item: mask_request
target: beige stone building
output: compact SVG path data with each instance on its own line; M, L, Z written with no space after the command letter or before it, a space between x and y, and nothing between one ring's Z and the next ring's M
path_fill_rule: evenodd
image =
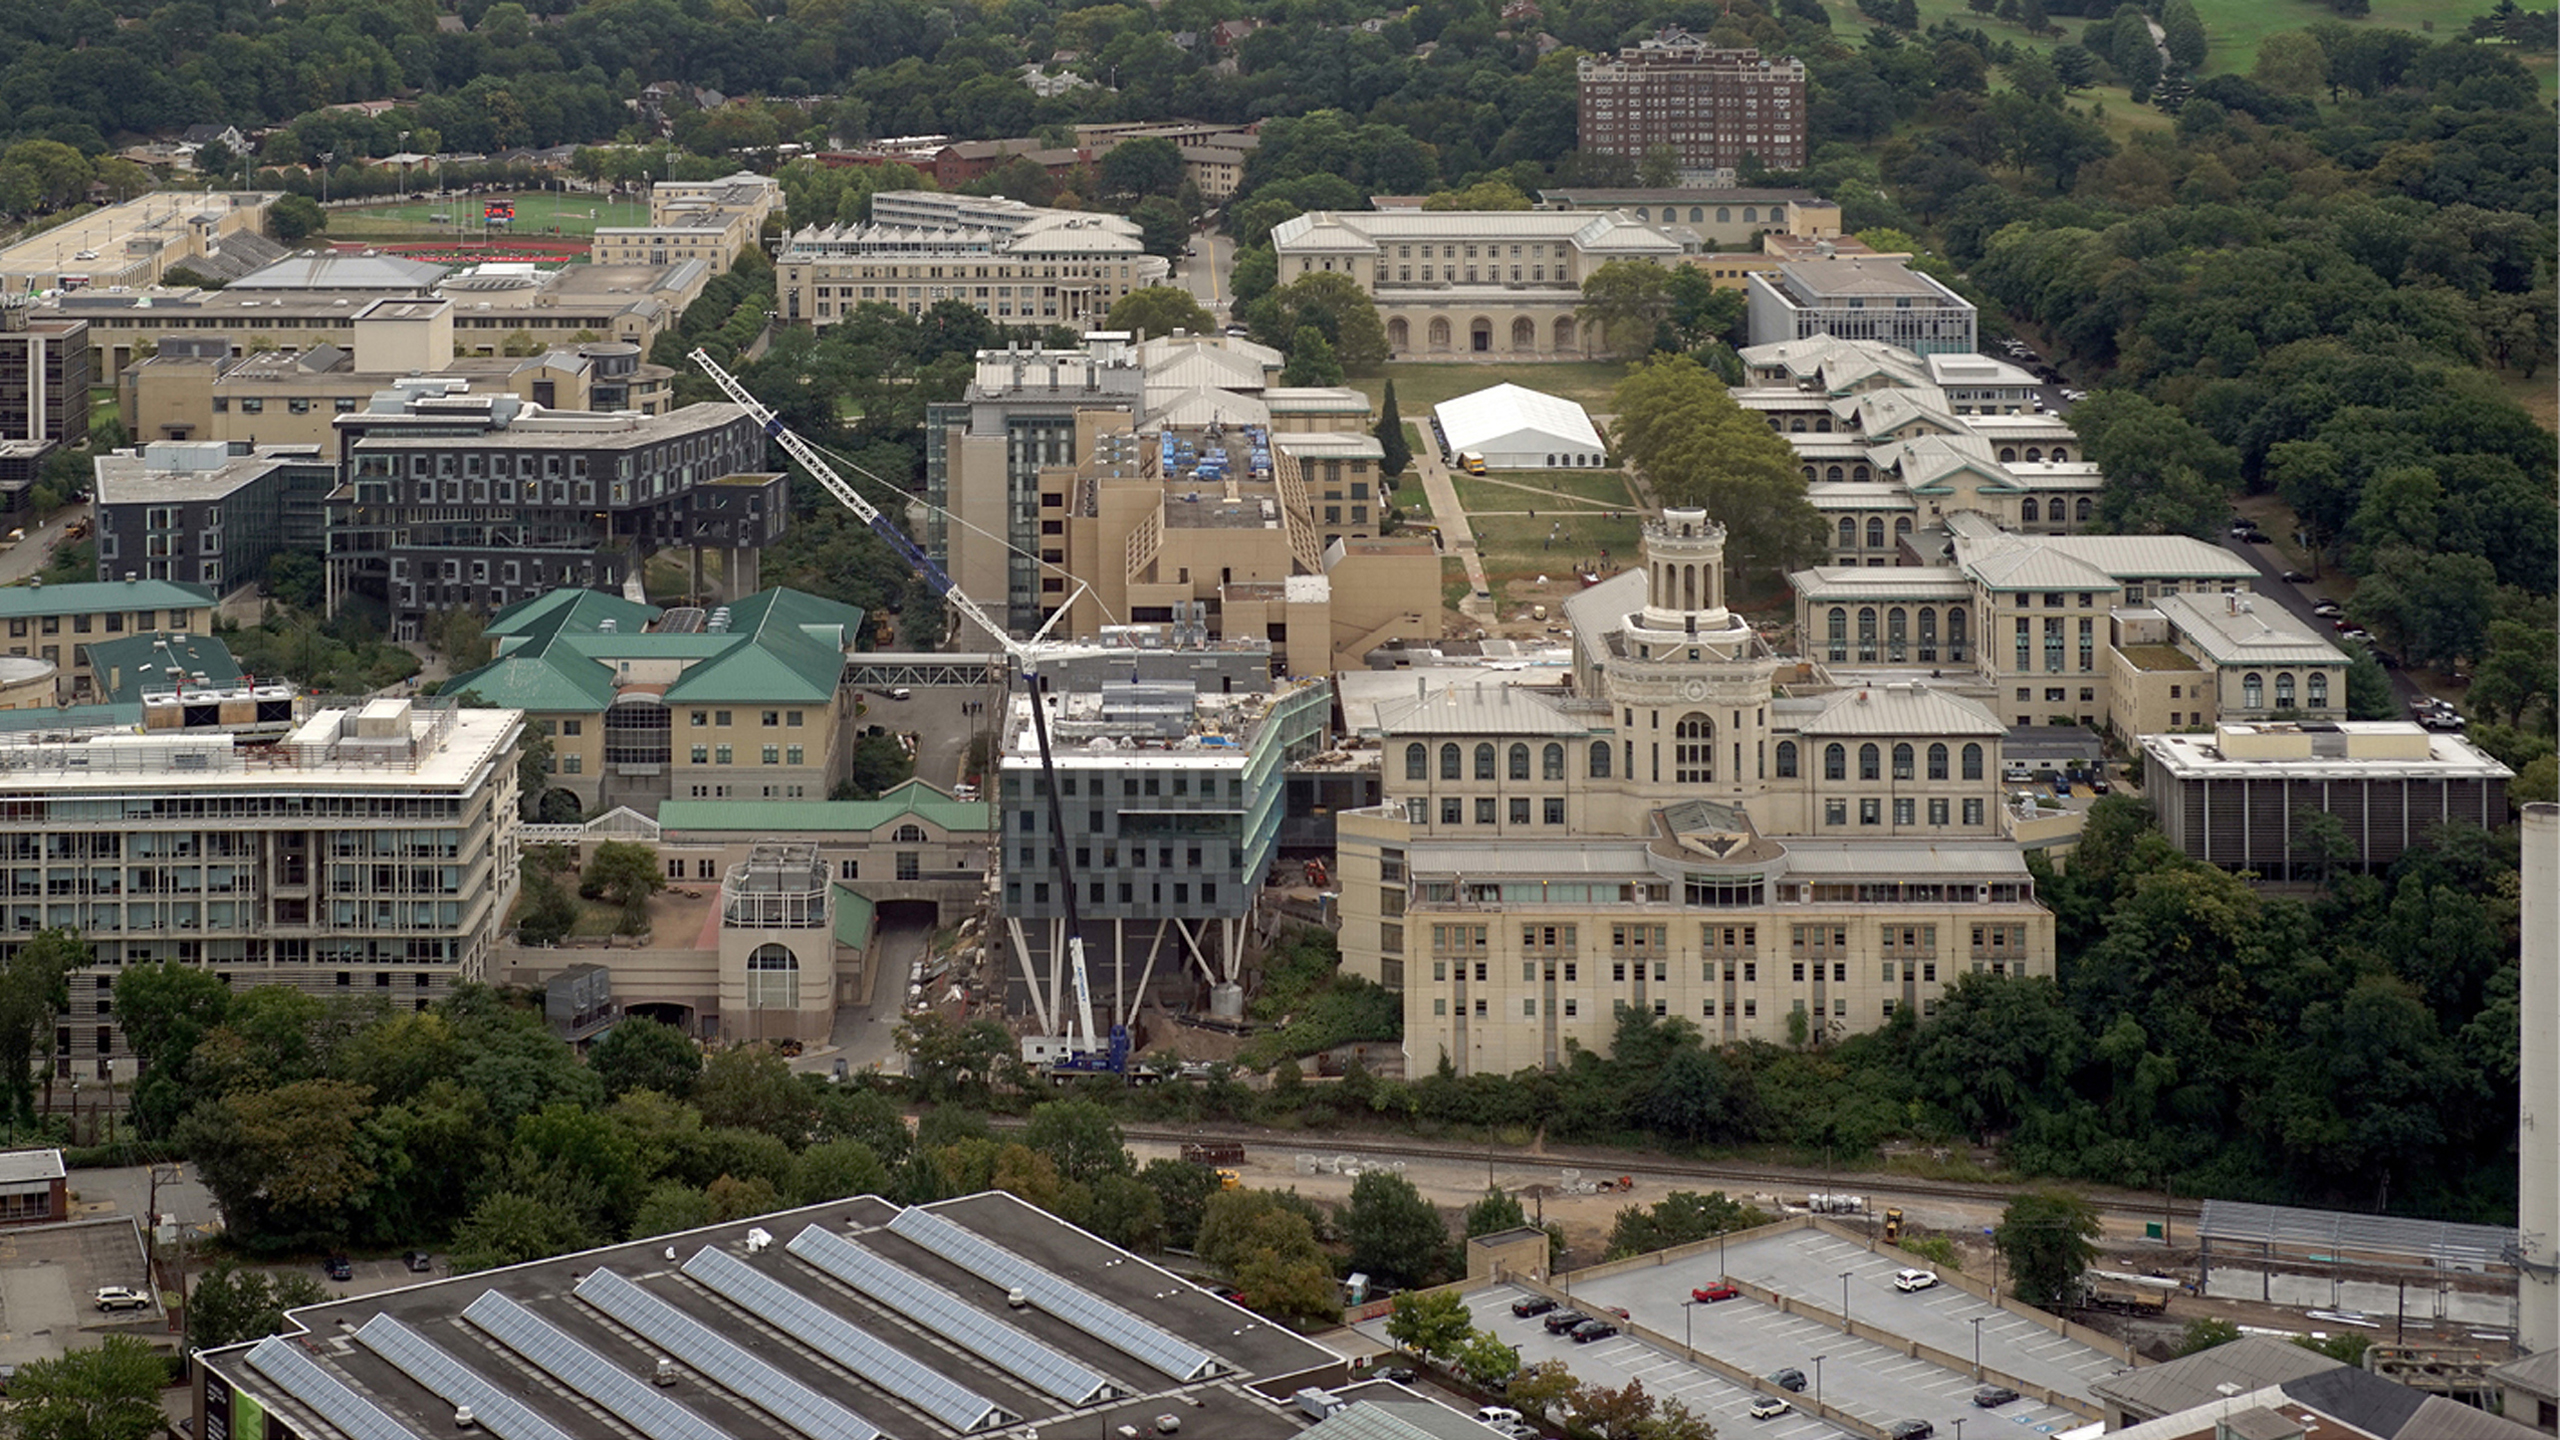
M1599 352L1600 337L1584 335L1577 313L1584 278L1616 259L1676 264L1690 247L1654 225L1639 223L1623 212L1518 211L1466 212L1414 210L1306 213L1284 222L1271 232L1282 285L1312 273L1345 272L1375 301L1391 355L1404 360L1472 354L1513 358L1577 358Z
M1945 985L1967 970L2050 975L2053 931L1998 800L2003 726L1981 704L1920 681L1833 687L1777 655L1723 603L1723 530L1695 511L1672 511L1647 528L1644 564L1567 602L1575 659L1563 686L1489 684L1432 690L1420 671L1414 700L1375 712L1385 805L1339 817L1344 966L1404 993L1408 1066L1487 1074L1562 1063L1568 1043L1605 1051L1625 1006L1692 1021L1713 1041L1826 1037L1879 1026L1904 1007L1931 1014Z
M886 304L913 315L947 300L965 303L1005 325L1098 325L1113 304L1133 290L1166 283L1171 263L1145 252L1136 224L1120 216L1037 208L1010 199L949 196L928 192L883 192L873 198L873 220L866 224L803 227L787 238L776 261L783 320L822 326L837 322L863 303Z
M333 345L298 352L266 351L236 357L225 340L170 337L152 357L129 365L119 378L120 408L137 435L158 439L337 446L333 417L360 411L379 393L417 382L414 377L446 377L477 394L509 394L550 409L665 413L671 406L673 370L641 361L636 347L621 341L592 342L523 357L485 356L430 361L433 344L406 356L394 345L388 363L370 364ZM376 302L379 306L444 307L446 302ZM366 342L365 324L359 320L359 344ZM374 344L365 353L386 353Z
M2142 606L2119 607L2112 617L2110 728L2126 739L2171 731L2203 729L2224 721L2337 720L2345 718L2347 656L2272 601L2236 593L2163 595Z
M277 251L264 237L269 211L282 192L156 192L134 200L93 210L0 249L0 292L153 287L173 265L201 266L235 237L249 236L266 256Z
M1271 642L1276 663L1295 675L1323 675L1392 640L1440 636L1439 561L1429 542L1382 536L1385 487L1367 399L1354 389L1278 386L1279 353L1225 336L1176 336L1145 340L1097 331L1080 351L982 351L974 381L962 402L931 407L927 416L926 539L963 592L988 605L1003 595L1011 627L1028 634L1068 606L1060 636L1093 640L1121 626L1184 627L1209 636Z
M154 631L210 634L216 596L194 585L138 577L104 582L47 585L40 583L0 588L0 624L7 632L0 646L11 657L27 657L56 666L56 682L65 698L87 697L98 688L87 655L89 643Z
M1889 678L1920 675L1976 688L2009 725L2076 724L2097 728L2118 717L2114 686L2120 677L2137 685L2122 719L2141 724L2153 713L2193 714L2192 687L2203 685L2239 704L2248 674L2262 676L2257 705L2272 714L2278 673L2300 677L2299 705L2310 704L2311 676L2320 674L2325 706L2343 706L2343 657L2314 636L2264 626L2263 634L2213 610L2245 601L2257 571L2229 551L2187 537L2014 534L1977 511L1950 515L1943 537L1954 563L1896 567L1822 567L1792 574L1798 631L1807 654L1835 671ZM2286 669L2247 661L2250 654L2287 657ZM2168 686L2179 686L2185 706L2169 704ZM2156 647L2176 648L2182 659L2170 662ZM2135 653L2119 655L2119 639ZM2211 656L2211 665L2183 666Z

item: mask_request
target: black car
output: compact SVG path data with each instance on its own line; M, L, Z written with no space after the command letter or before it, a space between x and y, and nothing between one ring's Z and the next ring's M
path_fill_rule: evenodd
M1976 1407L1988 1409L1995 1408L2017 1401L2021 1394L2013 1388L1995 1385L1983 1385L1974 1392L1972 1402Z
M1766 1378L1781 1389L1794 1393L1800 1393L1807 1388L1807 1380L1805 1374L1799 1369L1792 1367L1786 1367L1770 1373Z
M1543 1296L1533 1296L1512 1302L1511 1311L1516 1318L1528 1318L1547 1313L1557 1308L1557 1301Z
M1580 1310L1566 1309L1547 1314L1543 1322L1545 1330L1550 1334L1562 1334L1593 1318Z
M1608 1319L1590 1319L1572 1328L1569 1338L1576 1343L1586 1343L1615 1336L1619 1333L1617 1325Z
M325 1260L324 1265L325 1272L331 1280L340 1281L352 1280L353 1274L352 1264L349 1258L343 1255L332 1255Z
M1886 1429L1887 1440L1927 1440L1934 1435L1934 1425L1926 1420L1905 1419L1892 1422Z
M1378 1378L1397 1383L1410 1384L1418 1378L1415 1370L1408 1366L1396 1365L1383 1368L1374 1372Z

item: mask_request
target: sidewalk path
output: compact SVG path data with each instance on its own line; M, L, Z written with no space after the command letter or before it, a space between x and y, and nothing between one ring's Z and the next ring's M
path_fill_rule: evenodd
M1497 619L1488 581L1469 522L1447 470L1427 446L1415 450L1412 457L1442 539L1443 553L1456 555L1464 565L1470 591L1458 608L1467 618L1490 629Z

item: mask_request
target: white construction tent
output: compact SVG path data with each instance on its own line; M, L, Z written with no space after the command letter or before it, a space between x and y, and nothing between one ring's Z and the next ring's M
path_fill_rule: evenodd
M1482 455L1489 469L1590 468L1607 465L1605 446L1582 406L1574 402L1506 382L1440 403L1435 412L1451 457L1471 452Z

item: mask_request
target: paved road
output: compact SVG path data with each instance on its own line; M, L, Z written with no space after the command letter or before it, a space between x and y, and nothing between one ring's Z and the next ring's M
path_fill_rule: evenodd
M889 921L881 926L879 958L869 999L838 1008L828 1045L809 1049L791 1067L800 1072L831 1074L838 1059L844 1061L849 1072L857 1074L875 1070L895 1074L904 1067L893 1034L901 1018L912 965L924 955L931 933L930 925L916 922Z
M1175 258L1173 283L1186 289L1223 324L1228 320L1228 300L1225 288L1233 264L1234 246L1232 239L1214 232L1196 234L1191 242L1195 255Z
M53 549L73 521L88 518L91 507L86 503L66 507L41 524L28 526L25 538L0 550L0 585L13 585L36 575L49 563Z

